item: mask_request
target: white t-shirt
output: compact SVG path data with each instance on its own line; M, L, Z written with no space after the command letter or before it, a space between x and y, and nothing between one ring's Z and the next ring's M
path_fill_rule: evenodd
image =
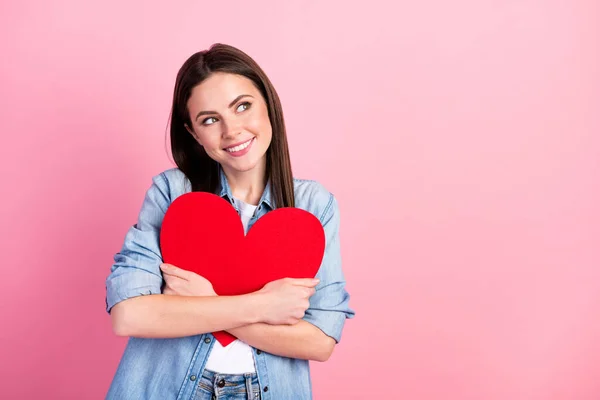
M214 372L226 374L236 374L251 373L256 371L252 349L249 345L238 339L224 347L217 341L215 341L205 367L207 369ZM234 198L236 205L240 211L240 214L244 228L244 232L247 232L249 221L253 216L257 206L251 205Z

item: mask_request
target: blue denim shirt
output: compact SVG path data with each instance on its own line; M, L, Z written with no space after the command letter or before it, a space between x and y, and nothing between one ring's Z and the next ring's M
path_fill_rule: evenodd
M177 399L194 400L198 384L215 339L211 333L178 338L154 339L130 337L119 364L106 398L122 400L160 400ZM179 169L173 167L153 177L151 187L147 190L136 224L128 230L121 250L114 257L114 263L106 280L106 310L110 313L111 308L120 301L142 295L161 294L163 279L159 266L162 262L159 240L162 221L168 207L178 196L191 191L191 183ZM326 246L323 260L317 275L320 280L303 319L318 327L327 335L339 342L346 319L354 317L354 311L349 308L349 295L345 289L345 280L341 264L339 233L340 218L336 198L321 185L314 181L294 179L296 207L309 211L321 221L326 235ZM300 400L312 398L309 362L305 360L288 358L267 353L253 348L253 354L263 400ZM275 208L268 184L259 203L255 216L249 221L249 228L262 216ZM233 198L225 175L220 173L220 196L233 204Z

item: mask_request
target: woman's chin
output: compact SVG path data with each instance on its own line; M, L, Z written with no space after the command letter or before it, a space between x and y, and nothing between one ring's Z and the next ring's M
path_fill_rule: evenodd
M258 160L245 160L241 159L233 162L222 163L224 170L228 170L235 173L243 173L252 171L260 167L262 163Z

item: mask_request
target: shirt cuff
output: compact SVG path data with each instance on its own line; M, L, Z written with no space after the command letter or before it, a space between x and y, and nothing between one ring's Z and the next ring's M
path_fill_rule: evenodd
M340 342L344 325L347 318L346 312L340 311L333 311L315 310L308 309L305 313L304 320L314 325L326 334L326 335L331 337L338 343Z
M143 295L157 294L161 294L162 277L149 273L145 270L139 270L134 267L119 267L127 270L123 274L110 276L106 283L106 310L109 314L113 306L122 301L131 298Z

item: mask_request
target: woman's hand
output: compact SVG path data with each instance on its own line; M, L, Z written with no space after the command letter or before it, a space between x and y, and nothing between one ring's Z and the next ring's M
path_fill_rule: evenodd
M163 277L165 281L165 286L162 293L168 295L193 296L217 296L210 281L203 277L193 272L182 269L169 264L164 263L160 265L160 267L163 273Z
M295 324L304 317L305 312L309 306L309 299L315 292L315 286L319 283L319 279L300 279L284 278L267 283L262 289L254 293L263 298L264 306L261 319L265 324L280 325L284 324L291 325ZM160 265L165 283L163 294L169 295L192 296L216 296L212 284L205 278L193 272L182 269L169 264L164 263Z
M263 314L263 321L268 324L276 325L285 324L291 325L295 324L304 317L305 312L309 306L309 299L315 292L315 286L319 283L319 279L300 279L284 278L267 283L261 290L256 293L264 296L266 305Z

